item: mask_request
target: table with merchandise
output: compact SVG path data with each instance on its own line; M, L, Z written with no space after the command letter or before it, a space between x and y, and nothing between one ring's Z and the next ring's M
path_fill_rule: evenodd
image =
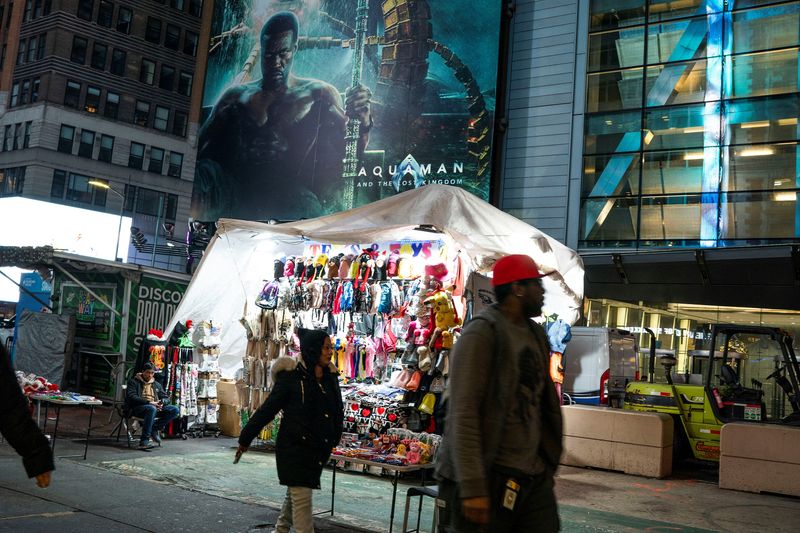
M44 424L41 431L46 432L49 406L53 405L56 410L55 424L51 440L51 449L54 453L57 438L57 434L60 418L61 408L67 406L84 406L89 407L90 411L86 434L83 458L85 460L87 456L92 420L94 412L96 406L102 405L102 401L90 396L86 396L70 393L61 393L57 394L33 394L29 395L29 399L38 403L37 412L40 412L42 402L45 406ZM77 455L59 456L62 457L82 457L78 453Z
M337 463L341 461L349 464L380 468L392 473L392 499L388 532L392 533L396 506L397 487L400 475L421 472L421 486L425 486L427 471L435 467L435 453L441 436L410 432L404 429L393 429L386 434L374 439L371 446L361 447L354 441L348 443L347 433L342 442L334 451L330 460L332 466L331 509L316 514L334 514L335 506L335 492Z

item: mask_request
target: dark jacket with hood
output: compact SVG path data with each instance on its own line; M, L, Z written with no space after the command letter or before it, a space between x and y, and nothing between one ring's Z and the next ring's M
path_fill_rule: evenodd
M53 456L47 439L34 422L28 409L28 402L23 395L12 368L8 354L4 347L0 346L0 432L13 448L23 459L23 464L29 478L54 470Z
M276 457L278 476L281 485L319 489L321 473L330 456L332 450L338 443L341 436L343 424L343 405L336 367L331 364L319 382L303 361L290 357L280 357L273 363L271 370L274 386L268 398L252 416L240 434L239 443L247 447L266 424L272 421L281 409L283 413L276 441Z
M125 397L124 409L128 414L133 407L149 404L149 402L142 397L142 392L145 382L142 373L137 373L134 377L129 380L126 388ZM159 382L154 380L152 384L154 392L159 400L163 401L168 404L168 396Z

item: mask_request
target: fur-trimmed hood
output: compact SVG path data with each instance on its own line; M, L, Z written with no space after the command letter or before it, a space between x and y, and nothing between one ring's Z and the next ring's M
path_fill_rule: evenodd
M291 372L297 369L298 365L299 365L305 368L303 361L291 356L280 356L271 365L270 371L273 383L277 379L277 375L282 372ZM330 373L338 375L338 368L331 362L328 367Z

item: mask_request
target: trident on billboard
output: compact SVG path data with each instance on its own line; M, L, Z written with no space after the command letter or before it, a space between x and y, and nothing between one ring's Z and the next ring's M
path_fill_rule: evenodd
M358 143L360 136L360 121L356 118L349 118L345 138L345 156L343 162L343 177L344 181L343 206L346 210L354 207L355 193L355 181L358 170ZM356 21L351 80L351 87L356 88L361 82L365 40L367 30L368 8L368 0L358 0L356 11Z

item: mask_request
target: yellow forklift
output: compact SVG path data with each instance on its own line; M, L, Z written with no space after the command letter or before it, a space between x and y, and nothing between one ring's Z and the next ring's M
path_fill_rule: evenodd
M674 446L676 459L685 458L690 450L694 458L718 462L720 431L723 424L735 421L749 421L800 426L800 391L798 384L800 369L793 347L793 339L786 332L776 328L756 326L713 325L711 334L709 351L697 350L690 353L691 358L686 373L675 373L676 358L668 354L658 358L664 371L664 382L659 383L655 373L657 355L655 337L650 329L651 341L647 375L643 381L629 382L626 387L623 408L628 410L665 413L673 416L675 437Z

